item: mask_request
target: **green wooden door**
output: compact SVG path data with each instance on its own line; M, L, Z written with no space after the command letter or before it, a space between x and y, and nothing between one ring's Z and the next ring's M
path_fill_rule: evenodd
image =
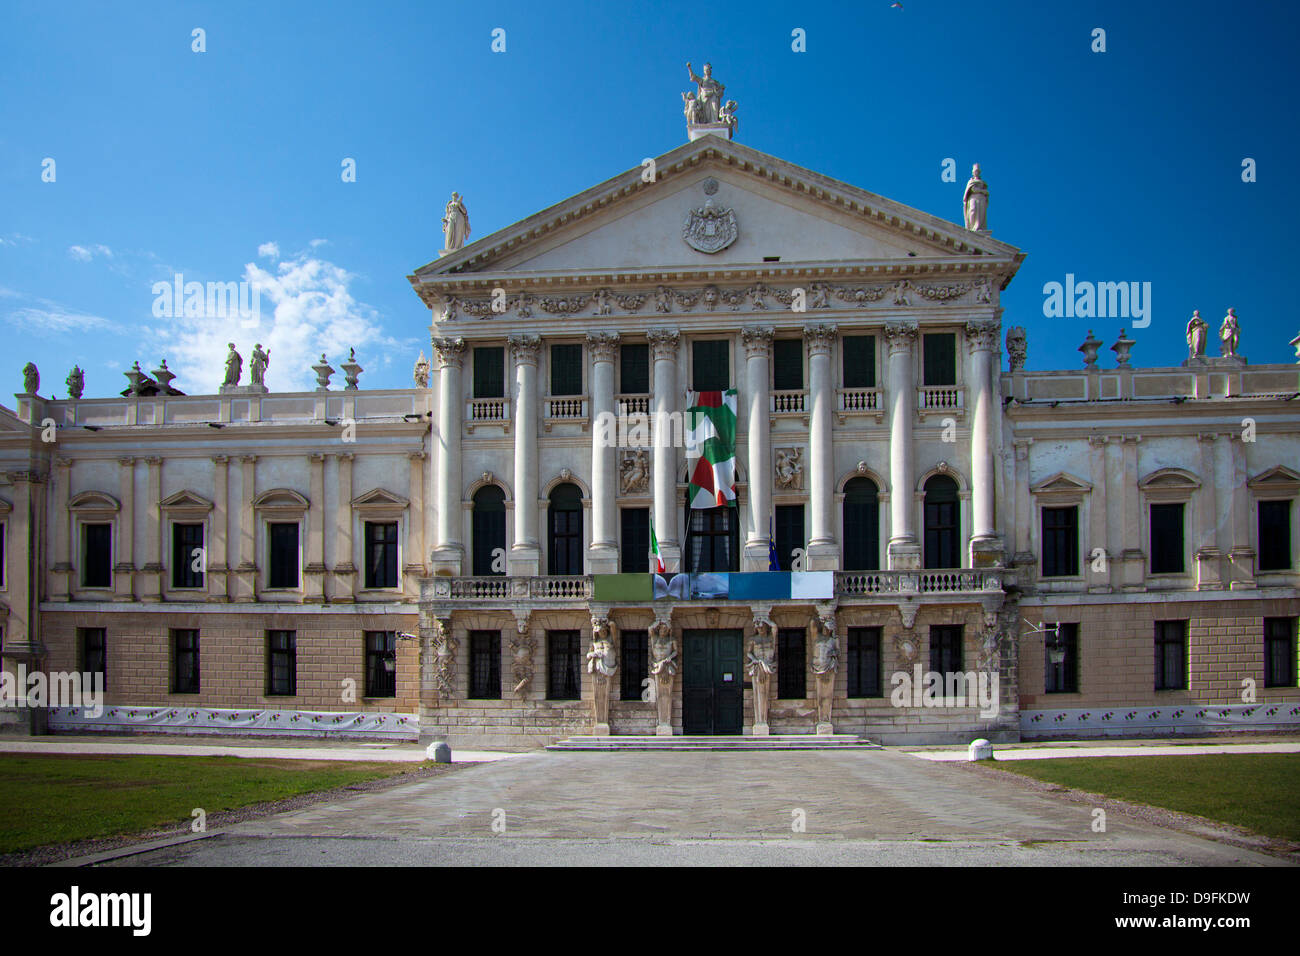
M690 735L741 734L743 726L743 689L742 630L688 630L683 632L683 733Z

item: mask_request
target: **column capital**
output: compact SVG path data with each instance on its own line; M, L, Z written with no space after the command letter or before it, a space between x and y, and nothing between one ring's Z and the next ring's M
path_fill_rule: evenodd
M773 327L763 326L747 326L742 329L742 344L747 357L767 357L770 353L775 331Z
M466 345L463 338L432 337L431 343L435 356L440 361L440 368L461 368Z
M616 351L620 341L619 333L602 331L587 334L586 340L593 362L614 362Z
M247 454L240 456L240 461L246 465L252 464L256 462L258 457L257 455Z
M1000 324L992 321L972 321L966 323L965 328L966 346L972 353L980 351L992 351L998 348L1000 329Z
M679 329L672 329L659 328L647 330L647 338L652 350L653 360L675 359L680 339Z
M135 462L135 458L131 457L122 457L118 459L119 466L126 468L130 468L134 466Z
M816 326L803 326L802 333L808 347L810 356L818 354L829 354L839 331L836 326L816 325Z
M541 336L535 335L522 334L509 337L507 341L513 360L519 364L525 364L536 365L541 345Z
M211 460L214 464L221 465L227 464L230 459L228 455L217 455L211 456Z
M916 322L900 321L886 323L883 331L888 347L891 352L905 351L910 350L914 345L919 331Z

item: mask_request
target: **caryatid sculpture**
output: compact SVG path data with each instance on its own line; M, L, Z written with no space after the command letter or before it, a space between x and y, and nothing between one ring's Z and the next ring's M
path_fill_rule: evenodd
M747 650L746 667L752 683L754 719L752 732L754 736L766 736L770 733L768 719L772 676L775 672L775 647L772 635L773 625L768 621L759 618L754 624L755 632Z
M972 174L965 188L963 196L963 203L966 229L974 231L983 231L988 229L987 218L989 192L987 183L982 179L980 166L977 162L972 169Z
M1199 310L1194 310L1193 315L1186 325L1186 340L1189 348L1188 359L1204 358L1208 331L1208 324L1200 317Z
M656 735L672 735L671 719L673 682L677 669L677 652L670 625L667 621L658 621L649 628L649 639L651 663L651 674L656 683L657 726Z
M593 677L593 735L601 736L609 735L609 700L610 680L618 667L613 643L610 638L610 627L608 619L593 617L592 622L593 639L591 648L586 656L588 673Z
M1221 349L1221 355L1226 358L1236 358L1239 344L1240 332L1239 324L1233 308L1229 308L1223 320L1220 331Z
M704 63L703 76L698 76L694 73L691 63L687 62L689 79L697 86L693 110L689 98L687 102L688 120L696 124L716 124L722 121L724 85L713 79L711 63ZM695 119L690 119L693 112Z
M470 235L470 225L466 208L459 192L453 192L451 198L446 205L444 216L441 221L444 233L444 251L449 252L458 250L462 248Z
M816 682L817 730L818 734L833 734L832 708L835 674L838 667L838 644L835 634L835 622L833 617L826 615L816 621L817 636L814 643L812 667Z

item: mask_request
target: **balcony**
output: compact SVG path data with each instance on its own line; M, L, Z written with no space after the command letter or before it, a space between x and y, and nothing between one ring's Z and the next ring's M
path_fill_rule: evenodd
M774 416L793 415L802 415L806 413L806 390L799 389L797 390L779 390L770 392L770 411Z
M948 594L975 593L1001 590L1001 576L997 570L953 569L951 570L836 572L835 592L837 596L851 597L893 593L910 595L921 594Z
M589 419L588 402L587 396L547 396L543 401L543 429L549 433L555 423L576 423L586 427Z
M964 407L962 386L952 385L942 386L923 386L918 389L918 407L920 420L924 420L927 413L960 413Z
M845 423L850 415L873 415L878 423L883 421L884 413L883 393L880 388L872 387L870 388L844 388L838 390L838 403L837 418L841 424Z
M508 428L509 418L509 399L502 397L495 398L480 398L470 399L466 419L466 431L472 433L475 427L481 425L502 425Z
M634 415L648 415L650 410L650 396L647 392L637 394L618 394L615 399L617 415L623 419Z
M527 577L490 576L472 577L434 577L426 578L422 583L422 599L428 601L476 604L505 601L555 601L574 602L590 599L592 591L592 578L588 576L549 576Z

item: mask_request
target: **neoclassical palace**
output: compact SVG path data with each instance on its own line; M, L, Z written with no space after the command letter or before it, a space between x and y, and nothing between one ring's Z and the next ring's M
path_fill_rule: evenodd
M988 231L988 189L977 168L966 188L960 226L734 142L734 107L707 71L687 105L688 143L473 242L464 198L447 203L443 252L408 278L431 317L430 357L419 356L411 389L332 388L324 360L315 392L277 393L256 360L252 385L234 373L216 395L188 395L134 368L125 394L41 398L33 368L13 410L0 409L0 627L4 668L104 674L103 713L63 706L12 710L6 718L39 729L342 735L450 741L455 746L537 746L577 735L855 735L887 743L1300 728L1296 641L1300 574L1300 378L1294 365L1248 365L1239 323L1188 322L1189 358L1176 368L1141 368L1136 339L1104 343L1080 319L1060 320L1056 332L1084 340L1077 369L1032 371L1024 328L1003 321L1000 299L1025 255ZM691 408L722 408L734 391L734 435L719 426L719 499L700 503ZM1145 335L1184 335L1158 320Z

